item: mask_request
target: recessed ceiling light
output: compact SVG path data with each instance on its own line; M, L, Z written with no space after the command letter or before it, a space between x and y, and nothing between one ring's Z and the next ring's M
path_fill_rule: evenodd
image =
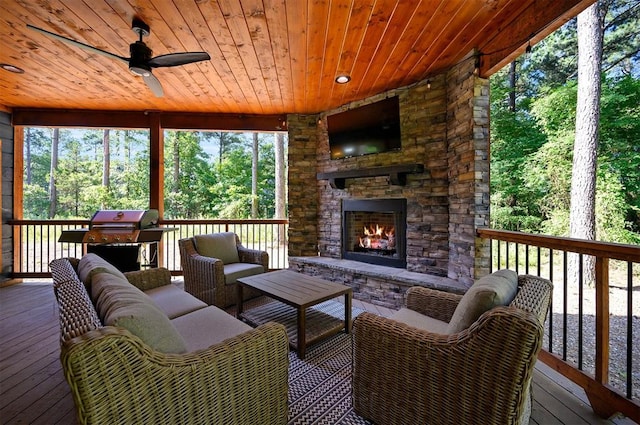
M348 75L338 75L335 80L337 84L343 84L348 83L351 79L352 78Z
M0 68L7 71L20 74L24 73L24 70L16 66L10 64L4 63L0 63Z

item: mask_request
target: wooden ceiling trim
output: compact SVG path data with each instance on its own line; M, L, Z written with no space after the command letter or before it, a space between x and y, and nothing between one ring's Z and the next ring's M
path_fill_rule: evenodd
M307 65L305 53L307 50L307 34L308 10L306 1L291 1L286 3L286 18L290 55L291 79L294 99L293 110L298 111L305 111L307 89L306 85Z
M270 36L276 70L276 76L279 86L281 107L283 111L294 101L292 76L291 69L291 63L289 59L290 51L287 29L287 9L285 0L264 0L266 18Z
M221 130L238 131L263 131L267 132L280 131L286 131L286 125L282 125L286 119L285 115L225 114L199 113L167 112L154 112L101 110L59 110L28 108L15 108L12 114L12 126L66 127L93 128L135 128L140 129L149 128L153 121L158 119L162 128L167 129L194 130L206 130L217 131Z
M306 100L304 108L307 112L313 108L308 102L321 97L319 79L321 77L326 55L326 45L327 35L330 30L329 26L329 8L326 0L309 0L308 4L307 43L307 74L314 77L308 81L306 89Z
M530 39L533 45L548 35L595 2L597 0L555 0L551 2L533 2L518 15L512 15L512 20L500 28L496 28L493 36L487 38L485 45L490 43L490 50L481 47L482 55L481 71L482 75L490 75L505 66L523 53ZM529 31L534 22L551 22L534 34Z

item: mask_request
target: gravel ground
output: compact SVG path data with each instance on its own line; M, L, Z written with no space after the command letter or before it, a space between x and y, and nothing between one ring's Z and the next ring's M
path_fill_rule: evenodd
M609 376L610 384L620 392L626 395L627 373L627 298L628 292L626 288L611 286L609 291L610 303L610 339L609 353L610 357ZM585 287L583 291L582 318L582 370L592 375L594 374L595 347L595 289ZM567 292L567 360L577 366L579 358L580 335L578 331L579 327L579 292L577 287L570 287ZM632 315L632 397L636 400L640 399L640 297L640 287L636 286L633 290ZM553 305L553 352L562 356L563 330L563 321L564 299L562 286L554 286ZM548 332L545 336L544 348L548 348Z

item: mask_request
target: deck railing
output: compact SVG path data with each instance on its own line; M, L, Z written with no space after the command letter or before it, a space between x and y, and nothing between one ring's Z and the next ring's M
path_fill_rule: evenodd
M487 229L480 229L477 236L489 241L491 263L489 269L511 268L521 274L531 274L547 278L554 283L553 299L545 328L545 344L539 359L583 388L595 413L605 418L619 411L640 424L640 328L640 300L634 303L633 295L640 290L640 246L625 245ZM585 260L588 256L595 257L595 281L586 282ZM574 279L570 274L572 260L576 263Z
M238 233L244 247L268 251L270 260L269 269L286 268L288 264L287 243L286 239L287 235L288 219L265 219L263 220L164 220L159 224L172 230L163 234L162 241L156 247L151 244L142 244L141 255L141 264L149 264L153 255L158 255L158 264L167 268L175 275L181 275L180 255L177 240L199 234L227 231ZM88 228L90 220L13 220L8 223L13 226L14 245L13 278L33 278L50 277L49 264L53 259L64 257L81 257L86 251L86 245L79 243L61 243L57 241L64 230Z

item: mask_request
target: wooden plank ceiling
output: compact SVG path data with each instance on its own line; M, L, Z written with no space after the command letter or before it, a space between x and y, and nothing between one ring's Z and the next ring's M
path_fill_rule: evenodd
M17 74L0 69L0 106L9 111L15 108L40 108L141 111L169 111L252 114L317 113L394 88L405 86L429 78L461 61L476 49L481 53L481 75L488 76L520 54L529 42L535 43L595 1L588 0L125 0L1 0L0 5L0 62L22 68L25 73ZM187 51L204 51L210 53L211 61L152 70L164 88L164 97L155 97L141 78L130 73L125 62L87 51L28 29L29 24L125 57L129 57L129 45L138 39L130 27L134 16L143 20L151 27L150 36L144 39L154 56ZM333 81L340 73L350 75L352 81L342 86Z

